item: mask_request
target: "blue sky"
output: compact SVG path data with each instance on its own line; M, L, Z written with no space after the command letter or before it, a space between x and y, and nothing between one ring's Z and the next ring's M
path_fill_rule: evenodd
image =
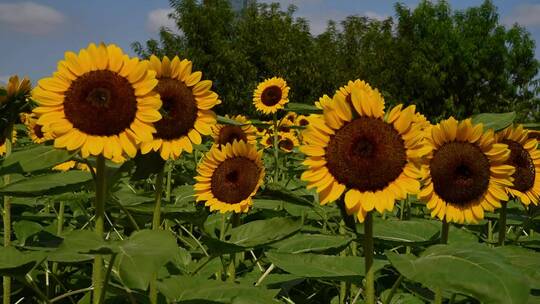
M1 43L0 70L0 81L5 82L10 74L28 75L33 81L49 75L55 70L57 61L63 58L64 50L78 50L84 47L90 42L116 43L127 52L134 55L130 48L130 44L135 41L143 41L155 37L160 26L174 27L174 23L166 17L170 9L167 0L133 0L129 1L99 0L86 1L58 0L10 1L0 0L0 39ZM396 1L336 0L281 0L277 1L265 0L263 2L280 2L284 8L293 3L298 7L297 16L307 18L310 22L312 33L316 34L323 31L329 19L342 20L347 16L355 14L376 18L382 18L393 15L393 6ZM539 45L540 41L540 0L515 0L511 1L493 1L499 9L501 21L505 24L519 23L529 30ZM482 4L481 0L457 0L449 2L454 9L463 9L469 6ZM400 1L411 7L416 6L419 1ZM537 46L536 57L540 59L540 53Z

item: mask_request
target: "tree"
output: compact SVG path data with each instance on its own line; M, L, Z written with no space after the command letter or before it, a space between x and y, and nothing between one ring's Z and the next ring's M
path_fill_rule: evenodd
M144 58L151 54L187 57L194 62L194 67L203 71L206 78L214 81L215 88L224 102L216 109L220 113L234 113L255 114L251 102L253 89L264 77L283 76L291 86L291 101L311 104L325 93L330 95L349 80L361 78L380 89L389 104L401 103L414 104L433 121L452 115L460 119L481 112L517 111L521 120L539 119L538 95L540 82L536 77L540 64L534 57L535 44L528 32L517 25L507 28L500 24L496 8L490 1L463 11L453 11L445 0L437 2L423 1L413 10L399 3L395 5L396 17L380 21L361 16L350 16L340 22L341 28L333 21L329 23L326 31L315 37L310 34L307 20L294 17L295 7L291 6L284 12L278 4L264 4L252 3L242 12L234 13L227 0L208 0L201 3L194 0L170 0L181 35L176 35L163 29L158 40L148 40L144 48L141 43L134 43L134 50Z

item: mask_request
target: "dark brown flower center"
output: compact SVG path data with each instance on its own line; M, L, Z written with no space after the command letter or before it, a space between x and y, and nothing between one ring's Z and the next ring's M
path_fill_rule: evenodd
M299 120L299 125L302 126L306 126L310 123L309 122L307 119L303 118Z
M435 193L445 201L459 207L465 207L475 200L481 198L488 188L490 177L490 164L488 159L477 146L466 142L452 142L445 144L436 151L430 164L430 170Z
M275 105L278 104L282 97L282 91L280 87L273 85L275 86L266 87L268 88L264 89L261 95L261 100L263 104L270 107Z
M540 131L534 131L536 132L530 131L528 133L528 139L535 139L539 141L540 141Z
M250 196L257 186L261 171L255 162L245 157L237 157L233 158L227 159L216 168L212 176L211 185L211 189L212 193L219 201L230 204L234 204L239 203Z
M134 120L137 110L137 102L134 90L132 86L127 79L111 71L105 70L87 72L74 80L65 94L64 103L64 112L67 119L72 123L74 127L89 135L108 136L118 134L130 126Z
M221 128L219 134L217 143L220 145L225 145L228 143L233 143L234 140L241 141L247 141L247 136L243 130L241 126L237 126L229 125Z
M292 140L288 138L285 138L279 142L279 148L283 149L287 151L291 151L294 147L294 144Z
M190 130L194 128L198 110L195 98L190 87L188 87L181 81L169 78L163 78L159 80L156 90L160 95L163 104L161 109L162 119L154 124L157 131L155 137L167 140L177 139L187 135Z
M524 149L522 145L514 141L510 140L503 140L502 142L508 145L511 152L507 163L515 167L516 170L512 176L514 179L513 183L514 183L513 189L515 189L521 192L526 192L534 186L535 178L535 168L534 163L528 152Z
M398 178L406 164L406 153L403 139L393 127L379 119L360 117L347 124L336 132L330 140L326 149L326 157L328 169L338 182L344 184L349 188L353 188L363 192L382 190L390 183Z
M42 126L37 124L35 124L33 128L34 133L36 137L40 139L44 137L44 133L42 131Z

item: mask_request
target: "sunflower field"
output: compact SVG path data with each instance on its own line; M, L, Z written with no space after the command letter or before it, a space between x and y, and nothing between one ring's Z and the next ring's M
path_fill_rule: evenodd
M157 56L144 60L126 55L116 44L91 44L77 52L67 51L50 77L32 82L13 76L0 92L0 194L2 198L3 245L0 249L0 273L3 277L2 303L230 303L241 304L276 303L524 303L540 303L540 177L539 124L515 122L516 113L485 113L461 120L450 117L432 123L412 105L388 106L379 90L361 79L352 79L335 92L321 92L321 98L309 105L288 100L294 89L279 75L264 80L251 90L253 108L267 119L255 119L242 115L218 116L212 108L223 102L204 72L195 70L189 58Z

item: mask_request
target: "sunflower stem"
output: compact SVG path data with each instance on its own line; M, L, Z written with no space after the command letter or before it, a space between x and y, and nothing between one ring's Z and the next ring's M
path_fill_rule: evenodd
M448 243L449 229L449 224L446 220L446 219L447 218L443 219L442 224L441 234L440 241L441 244L446 244Z
M229 272L230 276L229 275L229 280L233 282L236 280L236 267L238 263L239 254L233 253L230 256ZM232 228L238 227L240 224L240 215L239 213L235 213L233 212L230 218L230 223Z
M442 304L443 297L442 294L442 289L440 288L436 288L434 302L436 304Z
M489 246L493 246L493 224L491 220L488 220L488 225L487 230L488 228L487 237L488 240Z
M274 174L274 183L278 183L279 173L279 161L278 140L278 127L277 116L277 112L273 114L273 146L275 163Z
M3 199L3 205L4 237L4 247L9 247L11 244L11 204L10 197L4 194ZM11 304L11 277L7 276L3 276L3 304ZM12 147L12 127L8 127L5 134L5 143L6 147L5 160L10 156ZM10 175L6 174L4 177L4 185L10 184Z
M161 201L163 189L163 184L165 164L157 174L155 182L155 201L153 214L152 227L153 230L160 230L161 220ZM150 287L149 294L150 303L157 304L158 297L158 293L156 284L157 278L157 274L154 274L150 283Z
M57 219L57 225L56 236L61 237L63 230L64 219L65 207L65 202L61 200L60 204ZM58 264L57 262L53 262L52 267L52 272L53 274L57 274L58 270ZM56 290L56 286L52 286L55 288Z
M500 246L504 246L506 235L506 228L507 208L507 202L501 202L502 207L500 208L499 215L499 226L498 245Z
M373 232L373 221L372 212L368 212L365 218L364 227L364 246L365 268L365 285L366 299L365 303L370 304L375 304L375 295L374 276L373 257L374 253Z
M168 169L167 171L166 188L166 192L165 201L168 203L170 203L171 195L171 189L172 177L172 173L174 165L174 163L173 161L169 161L167 164Z
M390 291L387 296L384 302L386 304L390 304L393 297L398 288L401 284L404 278L403 275L400 274L398 278L394 283L392 286Z
M104 235L104 224L105 206L106 186L105 159L103 155L99 155L97 158L96 173L96 190L95 213L95 232L100 239L103 239ZM103 283L103 259L99 254L94 258L93 273L93 285L94 289L93 294L93 304L99 304L101 298Z

